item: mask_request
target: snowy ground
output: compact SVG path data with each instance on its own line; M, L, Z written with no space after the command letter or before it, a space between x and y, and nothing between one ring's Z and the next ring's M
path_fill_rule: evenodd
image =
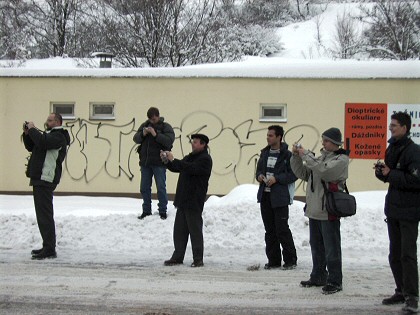
M211 196L206 203L204 213L205 255L205 267L196 269L188 267L191 261L191 250L188 246L184 266L164 267L162 262L172 254L172 232L175 210L170 204L168 220L164 221L156 214L141 221L137 219L141 203L140 199L95 197L55 197L55 213L58 241L58 259L34 262L30 258L30 249L39 247L41 243L34 213L32 196L0 195L0 314L157 314L323 314L327 311L333 314L396 314L402 306L384 307L380 301L393 291L394 287L387 261L387 237L382 207L385 191L355 193L358 204L358 212L356 216L342 220L342 232L344 291L331 296L322 295L320 288L300 288L299 282L308 278L311 268L307 221L303 214L303 203L295 202L290 209L290 224L298 252L298 268L290 271L262 269L266 259L264 251L264 230L256 200L257 185L240 185L225 197ZM248 266L262 266L257 271L247 271Z
M256 185L241 185L223 198L212 196L206 203L204 215L205 267L196 269L190 268L192 248L188 247L184 266L164 267L163 261L169 258L173 250L172 233L175 210L170 204L167 221L162 221L157 214L142 221L137 219L141 206L140 199L92 197L55 197L55 214L57 229L58 259L45 261L31 261L30 250L39 247L41 243L34 212L32 196L0 195L0 314L257 314L399 314L401 306L381 306L381 300L393 292L394 286L387 260L388 242L382 209L385 191L355 193L359 210L356 216L342 220L342 234L344 291L331 296L322 295L319 288L300 288L299 281L308 279L311 267L307 220L303 215L303 203L295 202L290 209L290 225L298 252L298 268L290 271L259 269L255 271L246 270L251 266L263 266L266 261L264 250L264 231L256 198ZM357 4L329 5L318 21L321 33L322 48L317 39L316 18L278 29L285 49L277 58L293 67L292 59L322 59L331 57L324 52L334 47L332 29L338 14L357 11ZM23 67L27 69L76 69L73 59L56 58L48 60L30 60ZM390 67L381 65L389 75ZM218 65L201 66L217 69ZM263 63L273 58L260 58ZM320 67L324 67L321 61L315 61Z

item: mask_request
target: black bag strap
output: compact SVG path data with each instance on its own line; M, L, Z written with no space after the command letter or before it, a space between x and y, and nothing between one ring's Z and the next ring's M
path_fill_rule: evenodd
M344 188L346 193L349 194L350 194L346 184L346 182L344 182Z
M321 180L323 186L325 191L328 192L329 192L329 190L324 180ZM350 194L346 184L346 182L344 182L344 188L346 193L349 194Z

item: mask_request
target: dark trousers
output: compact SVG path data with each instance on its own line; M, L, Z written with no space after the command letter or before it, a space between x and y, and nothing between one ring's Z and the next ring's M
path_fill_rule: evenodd
M180 261L184 260L185 253L189 236L191 240L192 251L193 255L193 260L196 261L203 260L204 243L203 240L203 228L202 209L191 209L185 210L181 209L177 209L174 225L173 237L175 250L171 258Z
M327 220L319 220L309 219L310 238L310 242L313 265L313 268L310 277L315 282L326 282L333 285L342 286L342 260L341 247L340 220L335 220L331 221Z
M418 221L412 221L400 220L388 218L387 220L389 240L390 240L389 253L389 262L394 278L396 285L396 291L401 292L406 296L417 297L419 296L419 282L417 256Z
M56 244L56 238L53 206L53 192L55 187L46 186L40 185L34 185L33 188L33 195L37 221L40 233L43 240L43 248L47 250L55 250Z
M297 261L297 255L291 231L288 224L288 220L289 210L287 206L276 208L272 208L269 193L263 193L261 204L261 214L266 233L265 232L266 253L269 265L281 265L282 259L282 252L280 246L283 248L283 258L285 263L290 264L295 264Z

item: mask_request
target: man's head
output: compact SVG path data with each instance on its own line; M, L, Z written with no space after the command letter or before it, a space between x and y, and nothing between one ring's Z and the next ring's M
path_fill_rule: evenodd
M284 134L284 131L282 127L278 125L273 125L268 127L267 138L267 144L271 147L275 148L279 148Z
M45 125L47 130L50 130L54 128L62 125L62 117L60 114L56 113L51 113L48 117L46 122Z
M207 149L209 141L209 139L206 135L202 134L195 134L191 135L191 141L192 151L195 152L199 152L204 150Z
M391 131L391 136L396 139L400 139L406 135L410 134L411 124L411 119L410 115L404 112L398 112L391 115L391 122L389 126L389 130Z
M147 112L147 116L150 123L155 124L157 124L159 122L160 118L160 114L158 108L154 107L150 107Z
M339 148L342 144L342 136L341 131L337 128L333 127L328 129L322 133L322 144L325 150L328 151L332 152L338 150Z

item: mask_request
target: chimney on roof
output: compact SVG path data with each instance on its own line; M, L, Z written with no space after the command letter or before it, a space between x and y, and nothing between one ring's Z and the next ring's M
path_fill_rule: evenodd
M91 56L100 58L100 68L111 68L112 66L112 59L114 56L114 54L105 52L95 52L91 54L93 55Z

